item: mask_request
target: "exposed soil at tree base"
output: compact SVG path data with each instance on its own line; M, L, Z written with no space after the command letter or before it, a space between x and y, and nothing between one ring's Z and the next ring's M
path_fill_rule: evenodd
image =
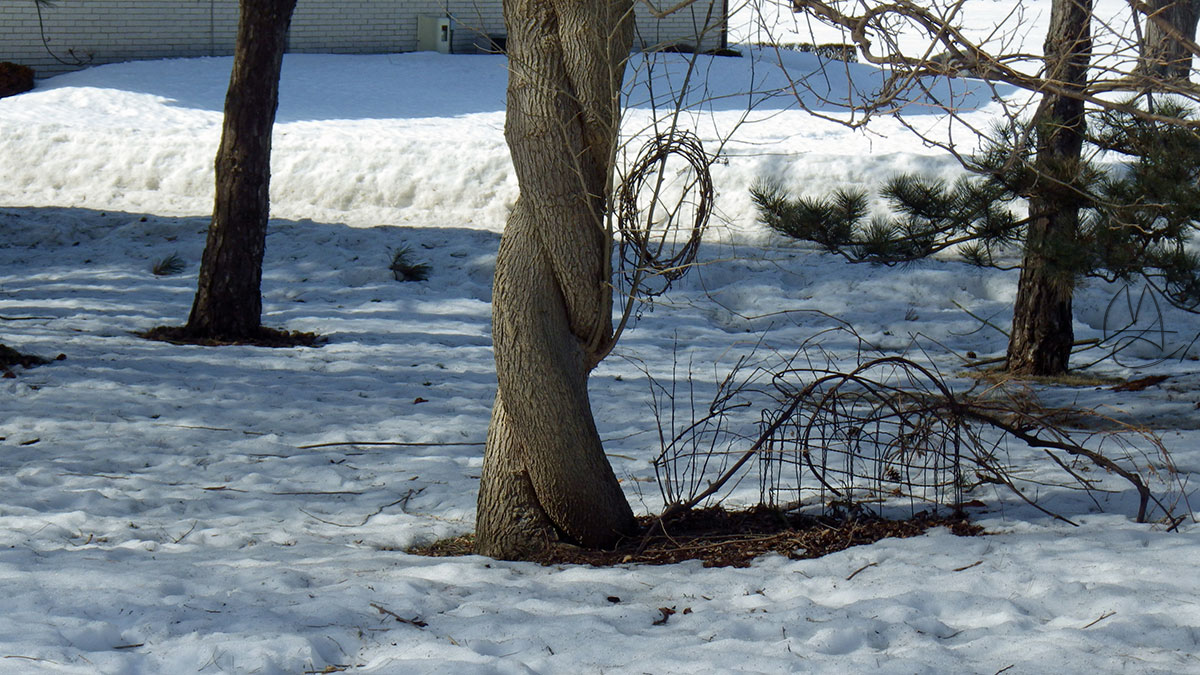
M324 338L312 332L286 331L264 327L260 327L255 335L247 337L231 337L227 338L206 336L200 337L190 335L185 327L160 326L135 334L142 338L182 345L213 346L246 345L273 348L284 348L301 346L310 347L321 347L325 342Z
M552 545L533 561L545 564L581 564L604 566L635 563L657 565L700 559L706 567L746 567L763 554L776 553L794 559L816 558L855 546L871 544L888 537L903 538L918 536L932 528L945 527L957 536L977 536L984 533L983 528L970 522L963 516L943 517L922 515L906 520L888 520L880 518L839 518L793 514L762 507L741 511L728 511L718 506L680 514L660 523L655 516L639 516L640 535L623 541L615 550L591 550L563 544ZM436 557L473 555L474 535L466 535L410 550L411 553Z

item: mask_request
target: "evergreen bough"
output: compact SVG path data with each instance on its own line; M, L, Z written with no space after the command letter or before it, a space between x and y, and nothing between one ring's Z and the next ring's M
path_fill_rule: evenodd
M1200 225L1200 137L1190 109L1161 97L1153 103L1154 120L1121 109L1095 112L1087 143L1097 152L1077 166L1055 168L1051 175L1072 177L1051 187L1054 196L1081 208L1080 229L1044 245L1062 274L1125 282L1141 276L1177 308L1200 312L1200 259L1188 243ZM815 243L852 261L891 265L914 261L954 247L969 264L1003 268L1003 259L1023 247L1027 220L1013 211L1015 206L1051 178L1035 170L1030 129L1015 122L996 129L993 140L965 163L972 174L951 182L910 172L890 178L877 190L889 212L869 218L870 202L865 189L839 189L826 197L794 197L778 179L762 178L750 189L762 223L782 235ZM1097 162L1096 155L1117 161Z

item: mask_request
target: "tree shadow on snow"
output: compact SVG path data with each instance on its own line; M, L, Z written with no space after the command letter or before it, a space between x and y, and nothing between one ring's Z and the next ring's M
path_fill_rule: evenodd
M507 60L501 55L447 55L428 53L373 55L285 55L281 79L277 123L338 120L403 120L504 112L506 98ZM826 60L809 53L757 48L747 50L742 58L697 56L693 75L687 76L692 55L659 53L635 55L630 61L623 99L628 108L672 110L679 101L686 109L715 112L774 111L798 107L825 113L842 113L848 105L862 105L884 87L886 74L873 65ZM233 57L206 57L108 64L51 78L39 84L39 91L78 86L106 88L155 96L157 104L222 113ZM983 107L996 97L1014 94L1015 87L964 78L929 77L922 80L922 93L912 96L904 110L905 115L944 114L944 107L963 112Z
M350 406L361 410L378 407L381 419L395 414L394 402L424 399L423 414L460 415L466 399L478 401L479 433L482 437L494 385L490 333L490 282L499 235L486 231L451 228L353 227L304 221L271 220L263 278L263 325L322 334L326 341L323 349L256 350L252 347L228 346L219 349L149 342L134 335L155 326L182 322L190 309L208 221L207 216L177 217L72 208L0 208L0 217L0 312L5 340L26 352L67 355L67 360L38 368L38 387L87 380L93 389L107 392L109 407L136 415L181 416L186 424L220 426L224 408L231 400L271 429L282 417L310 421L309 410ZM389 268L392 249L409 245L415 257L432 263L428 282L397 282ZM155 263L174 254L185 262L182 274L155 276ZM61 408L46 411L49 417L83 414L93 401L79 401L79 409ZM181 394L147 400L142 388L181 389ZM188 399L186 411L171 403L173 399ZM196 397L185 392L208 391L212 395Z

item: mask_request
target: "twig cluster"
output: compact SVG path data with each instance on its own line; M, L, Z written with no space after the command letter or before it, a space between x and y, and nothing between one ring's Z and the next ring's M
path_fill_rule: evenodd
M671 282L682 277L694 261L712 210L714 195L710 166L713 160L704 150L699 138L691 132L675 128L671 132L656 135L649 140L629 169L617 193L617 224L621 237L619 249L622 268L634 292L649 298L663 293ZM681 158L686 165L677 171L684 176L682 184L674 188L678 198L667 203L667 183L670 179L668 161L673 157ZM658 277L664 282L652 289L642 283L647 275ZM683 215L684 206L692 206L690 216ZM642 203L647 193L651 196L648 204Z
M1117 491L1105 481L1110 475L1124 481L1137 493L1137 521L1158 517L1177 524L1176 509L1151 490L1151 485L1179 486L1173 463L1161 440L1149 430L1092 411L1042 407L1029 392L995 387L982 392L953 390L937 372L906 357L859 352L856 367L842 370L816 339L779 367L748 366L745 358L723 382L707 411L693 412L691 422L665 440L655 465L667 505L664 516L686 510L727 493L732 486L756 473L761 504L786 510L815 509L825 514L883 514L906 508L910 515L947 508L957 513L982 487L999 486L1046 514L1069 523L1070 519L1038 500L1047 487L1082 490L1102 509L1099 494ZM761 412L756 431L738 431L731 418L736 410L755 407ZM1019 444L1036 449L1046 462L1037 462L1038 454L1016 457L1008 451ZM836 331L854 332L847 325Z

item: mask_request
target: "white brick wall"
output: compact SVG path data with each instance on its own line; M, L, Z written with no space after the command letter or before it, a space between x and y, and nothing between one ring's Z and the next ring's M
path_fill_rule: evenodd
M639 49L649 49L669 45L687 45L707 50L724 47L724 16L726 4L725 0L697 0L691 5L658 20L654 19L642 0L635 0L638 20L635 44ZM678 4L680 0L649 0L652 5L661 12Z
M47 43L53 55L72 64L83 61L90 65L128 60L232 54L239 7L237 0L59 0L54 5L41 9ZM417 16L452 16L455 21L454 52L471 52L481 35L505 33L500 0L298 0L289 37L290 52L331 53L394 53L416 49ZM637 44L641 49L666 44L702 44L705 49L722 45L721 9L725 0L699 0L694 6L660 21L654 20L639 2ZM12 61L31 66L42 76L78 67L58 63L44 47L33 0L0 0L0 61ZM678 0L651 0L657 7L668 7ZM707 30L704 21L711 4L713 10Z

